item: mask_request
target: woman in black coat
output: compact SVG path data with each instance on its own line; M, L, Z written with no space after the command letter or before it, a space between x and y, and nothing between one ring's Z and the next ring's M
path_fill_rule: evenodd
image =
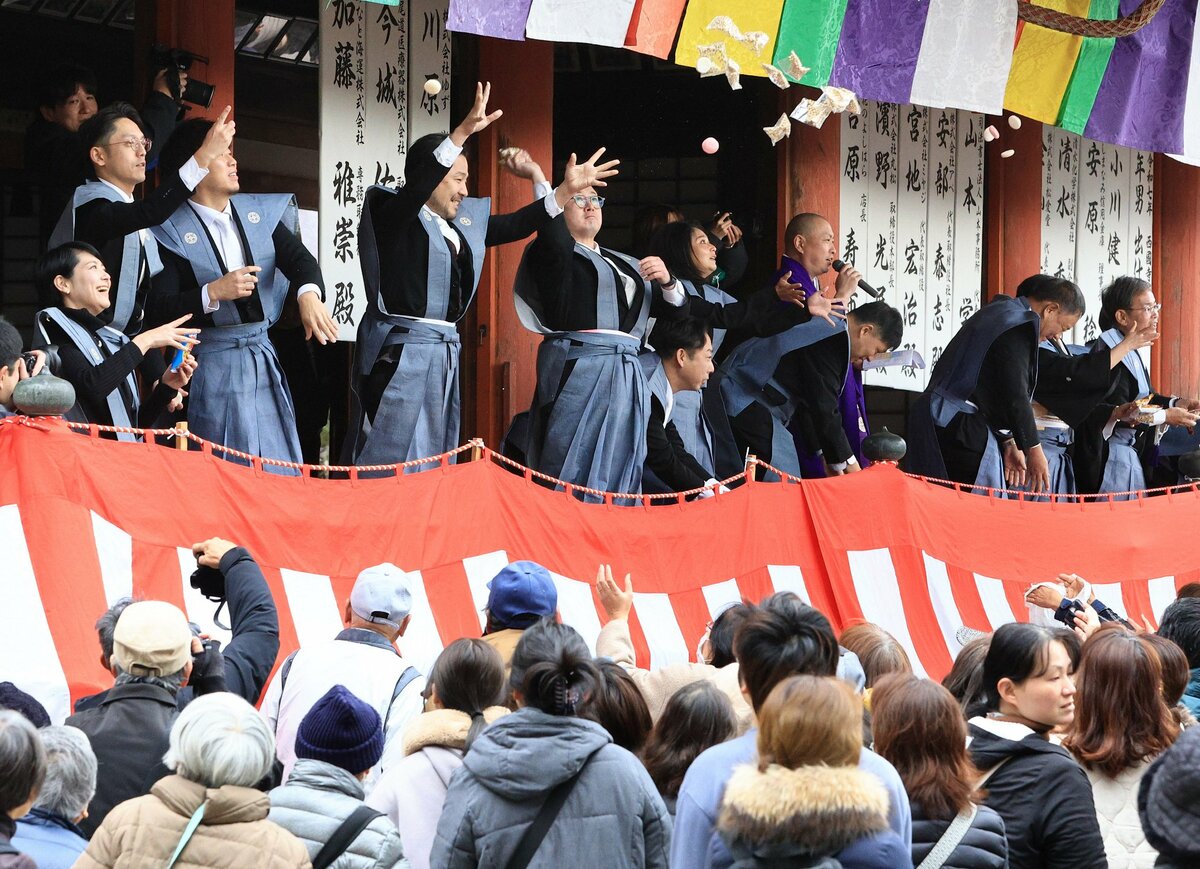
M897 769L908 795L913 817L912 861L918 867L946 835L956 817L970 818L968 827L940 864L945 869L1006 869L1010 863L1004 822L996 811L981 803L983 796L975 784L980 775L967 754L967 725L957 701L945 687L907 672L885 675L872 691L874 749Z
M1005 822L1011 869L1073 869L1108 865L1096 816L1091 786L1085 773L1068 752L1048 736L1052 730L1069 726L1073 720L1075 688L1072 675L1078 660L1079 645L1075 635L1065 629L1053 629L1022 623L1009 623L995 630L984 663L984 698L969 721L970 753L975 766L985 774L986 805L996 810Z

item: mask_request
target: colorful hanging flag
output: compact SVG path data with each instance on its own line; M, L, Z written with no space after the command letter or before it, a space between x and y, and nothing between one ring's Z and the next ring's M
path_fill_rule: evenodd
M526 25L526 34L529 38L561 42L571 42L619 47L623 46L633 13L635 0L607 0L603 3L597 3L592 0L533 0Z
M830 84L854 91L860 98L902 104L910 101L914 73L924 34L929 3L914 3L909 0L848 0L836 57L830 75Z
M1017 21L1017 0L930 0L924 34L912 84L911 103L934 107L952 107L991 114L1000 114L1011 66ZM1094 0L1116 4L1117 0Z
M1058 126L1078 133L1082 133L1093 108L1098 91L1108 65L1116 38L1085 38L1061 107ZM1119 7L1119 0L1091 0L1089 17L1095 20L1111 20L1116 18Z
M450 0L447 27L449 31L514 40L523 40L530 8L531 0Z
M726 0L689 0L679 35L675 55L675 62L682 66L695 67L699 55L696 46L725 42L727 56L739 65L742 75L766 76L761 64L773 59L784 0L747 0L734 4ZM722 32L707 30L708 26L717 16L728 16L742 33L764 32L769 37L763 50L757 54L747 46L735 41Z
M675 41L687 0L637 0L625 40L625 46L635 51L663 59L668 58Z
M1137 148L1175 154L1184 148L1183 122L1196 20L1196 0L1174 0L1163 5L1148 25L1133 34L1117 40L1085 130L1086 136L1103 141L1123 143L1136 141ZM1121 0L1121 15L1130 15L1140 4L1140 0Z
M787 71L789 54L794 51L809 71L800 81L805 84L820 88L829 83L829 77L843 24L847 0L787 0L782 13L774 56L774 66Z
M1049 30L1027 22L1020 32L1005 93L1004 106L1010 111L1050 124L1056 124L1066 90L1080 52L1082 37ZM1034 4L1078 16L1087 16L1091 0L1042 0Z

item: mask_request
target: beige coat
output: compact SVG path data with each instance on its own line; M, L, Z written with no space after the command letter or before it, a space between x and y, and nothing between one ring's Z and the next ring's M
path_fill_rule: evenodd
M674 664L654 670L637 668L635 652L627 621L623 619L612 619L602 629L596 643L596 656L609 658L624 668L633 678L643 695L653 719L657 721L670 697L678 690L688 684L702 680L709 680L730 699L739 724L739 734L753 725L753 711L742 694L738 679L738 666L736 662L721 668L691 662Z
M194 811L207 800L205 816L175 863L176 869L204 869L209 866L224 869L309 869L311 865L306 847L294 836L266 818L271 804L265 792L231 785L208 789L177 774L158 780L150 794L121 803L109 813L74 866L83 868L116 867L127 869L160 869L167 865Z
M499 654L507 671L511 668L511 660L516 647L524 632L523 630L510 628L483 635L482 639L494 647Z

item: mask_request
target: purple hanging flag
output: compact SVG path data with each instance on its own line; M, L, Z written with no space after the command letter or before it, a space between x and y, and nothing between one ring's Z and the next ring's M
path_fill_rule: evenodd
M829 84L851 90L860 98L903 104L910 101L913 80L924 34L929 3L909 0L848 0L836 56L830 75Z
M1132 35L1117 40L1085 130L1086 137L1138 149L1169 153L1182 153L1184 149L1183 123L1197 7L1195 0L1172 0L1162 6L1149 24ZM1120 16L1128 15L1140 5L1141 0L1121 0Z
M447 28L453 32L464 33L523 41L526 24L532 0L450 0Z

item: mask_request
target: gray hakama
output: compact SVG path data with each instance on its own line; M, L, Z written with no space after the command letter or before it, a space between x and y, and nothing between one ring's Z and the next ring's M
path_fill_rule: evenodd
M647 450L646 433L649 416L649 388L638 355L647 330L653 289L649 283L641 280L642 299L637 322L631 333L621 333L616 293L622 292L611 268L599 253L576 243L573 250L594 265L597 276L596 322L598 331L556 332L546 327L534 282L524 262L518 273L514 293L518 314L526 328L545 335L537 357L537 386L529 417L528 464L536 470L571 483L609 492L640 493ZM637 260L604 248L607 258L623 260L637 271ZM584 500L601 501L597 496L586 496Z
M245 323L236 303L223 302L211 316L216 326L204 328L199 343L192 349L198 364L188 389L188 420L190 431L202 438L256 456L297 463L303 463L296 426L294 409L287 382L267 330L279 320L289 287L288 279L277 267L273 232L282 223L289 231L298 232L298 213L294 196L283 194L236 194L231 201L247 241L246 264L261 266L257 290L265 320ZM227 272L199 216L187 202L153 232L162 245L188 262L200 287L218 280ZM290 474L291 470L265 464L272 472Z
M427 318L408 317L388 312L379 285L379 259L370 207L363 207L359 237L367 301L366 313L359 325L353 379L351 423L347 444L352 446L353 463L359 465L399 463L441 454L458 447L460 434L459 338L455 324L444 320L449 310L452 262L449 248L435 221L422 211L420 220L428 237ZM491 204L490 199L465 198L453 222L471 250L476 269L462 309L465 314L476 291L482 270ZM363 386L383 351L402 346L397 368L384 391L373 419L368 419L362 404ZM395 195L395 189L377 186L370 188L367 196ZM412 473L431 467L425 464L408 469Z
M798 406L798 398L790 393L773 377L784 355L816 343L840 332L849 339L845 321L840 319L834 327L823 319L818 318L792 327L786 331L769 337L752 338L739 345L721 366L718 377L709 383L708 390L719 389L727 419L733 419L753 403L758 402L770 413L772 420L772 447L771 464L783 472L799 477L802 473L794 439L786 427ZM769 386L787 399L781 405L763 401L763 389ZM764 479L776 481L777 476L769 472Z

